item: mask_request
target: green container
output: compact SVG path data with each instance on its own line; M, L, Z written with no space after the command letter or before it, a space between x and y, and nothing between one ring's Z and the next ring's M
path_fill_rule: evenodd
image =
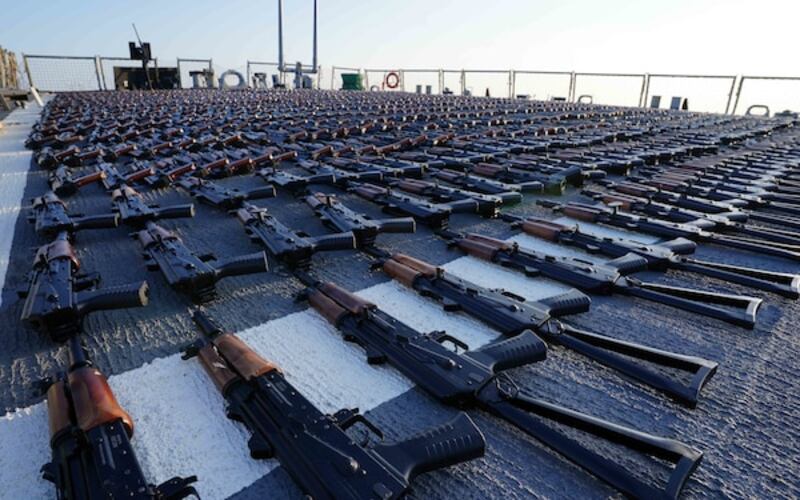
M342 79L342 90L364 90L362 75L358 73L344 73L341 75Z

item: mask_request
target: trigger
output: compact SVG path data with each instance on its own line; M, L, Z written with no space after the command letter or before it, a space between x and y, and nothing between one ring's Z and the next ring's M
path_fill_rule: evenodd
M253 434L248 441L248 448L249 448L251 457L255 459L266 459L272 457L274 453L271 445L258 434Z
M383 353L372 347L367 347L365 350L368 363L371 364L381 364L386 361L386 357Z

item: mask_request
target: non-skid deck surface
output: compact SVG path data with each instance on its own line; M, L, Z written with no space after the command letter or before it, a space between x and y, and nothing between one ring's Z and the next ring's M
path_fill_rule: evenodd
M512 371L519 384L534 395L656 434L677 438L705 452L705 459L684 490L686 498L796 498L800 493L797 477L800 442L800 366L800 341L797 337L800 304L768 294L756 328L750 331L663 306L625 297L593 298L591 311L567 320L574 325L620 338L719 361L721 367L704 391L698 408L690 410L565 350L553 347L546 361ZM90 354L137 425L133 444L147 477L156 484L175 475L199 475L198 490L204 499L301 498L300 492L274 460L250 460L243 427L223 417L224 402L196 360L181 361L180 349L198 336L188 315L190 301L166 286L159 274L146 271L138 244L123 229L81 232L75 245L86 270L100 272L105 286L149 279L152 303L146 308L96 313L87 319L85 335ZM335 329L295 297L304 287L284 270L276 268L267 273L220 281L218 299L206 308L228 329L236 332L261 354L283 367L288 379L324 412L359 406L391 437L403 437L452 417L454 411L433 401L392 368L368 366L359 347L344 343ZM36 110L12 112L0 133L0 276L5 278L1 297L0 402L8 413L0 421L0 498L55 498L55 490L37 472L49 457L46 407L33 390L33 382L66 367L66 350L21 324L17 289L24 285L35 247L42 243L25 219L31 197L46 191L46 175L34 165L22 145ZM615 491L497 419L475 412L475 420L486 436L488 447L485 458L418 477L411 490L414 498L592 498L616 496ZM498 337L494 331L462 314L448 313L370 268L370 260L355 252L334 252L314 257L315 273L351 289L421 331L444 330L476 347ZM453 251L422 225L415 235L382 235L380 245L440 264L456 275L485 286L505 288L527 298L541 298L567 290L563 285L500 269ZM235 219L198 203L196 218L162 222L177 231L191 249L225 256L256 251ZM328 233L303 203L283 193L277 198L257 202L289 226L315 235ZM797 273L797 266L753 254L704 246L698 253L704 258ZM100 186L91 186L69 200L71 212L98 213L109 209L110 199ZM753 294L751 290L682 273L651 276L659 282ZM515 235L505 223L455 215L452 225L457 229L475 229L504 238ZM631 458L627 452L609 450L622 463L643 468L650 479L658 479L661 469ZM192 201L187 195L167 188L146 196L163 204ZM344 193L340 199L352 208L380 216L376 206ZM516 213L540 213L529 196ZM523 235L516 240L534 248L541 243ZM240 178L220 182L242 183Z

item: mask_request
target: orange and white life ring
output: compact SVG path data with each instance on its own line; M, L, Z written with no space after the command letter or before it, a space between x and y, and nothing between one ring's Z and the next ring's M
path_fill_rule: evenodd
M399 73L395 71L393 71L386 74L384 78L384 86L389 89L395 89L399 86L401 81Z

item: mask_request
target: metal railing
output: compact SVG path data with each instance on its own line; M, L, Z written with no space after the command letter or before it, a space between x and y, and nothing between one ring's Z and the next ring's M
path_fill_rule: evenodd
M623 99L626 105L648 106L653 84L662 80L717 81L724 85L725 95L721 89L706 93L706 101L713 101L705 110L728 114L736 114L739 108L746 81L776 81L800 83L800 77L744 75L708 75L661 73L617 73L533 70L400 68L389 69L331 66L330 89L338 89L337 78L344 72L361 73L366 90L375 85L380 89L387 73L396 72L400 76L397 91L410 91L416 86L430 86L438 95L448 91L463 94L469 90L474 94L480 95L476 88L486 88L494 96L505 96L512 98L520 94L521 88L526 94L544 95L546 99L559 98L569 101L600 101L606 104L619 104L620 97L612 97L604 90L600 99L585 89L592 86L592 80L625 79L636 80L635 87L631 86ZM112 63L124 61L136 66L139 62L120 57L41 55L23 54L23 67L29 83L43 91L108 90L115 88ZM252 87L254 70L259 67L265 67L277 74L280 82L285 84L287 71L281 71L278 63L247 60L247 85ZM182 74L187 64L198 64L213 70L212 59L177 58L177 68L180 88L188 84ZM316 78L316 86L321 88L327 83L320 66ZM683 97L691 98L696 86L691 84ZM619 90L620 85L605 85L604 89ZM531 92L547 88L551 90L540 94ZM800 108L799 96L791 104ZM157 72L158 61L154 60ZM675 91L662 89L666 93ZM791 94L800 96L798 91Z
M646 83L644 93L644 98L641 105L646 106L649 95L651 82L653 78L691 79L700 79L725 80L729 79L731 82L729 93L728 91L724 114L728 114L729 111L734 88L736 82L737 76L733 75L707 75L685 74L647 74Z
M758 76L744 75L739 78L738 86L735 95L735 99L731 110L731 114L736 114L745 80L766 81L795 82L800 82L800 77L770 76ZM753 107L762 106L764 104L754 104L747 108L746 114L748 114Z
M252 69L253 67L264 66L272 68L279 70L279 63L275 62L267 62L255 61L247 60L246 69L246 73L247 85L252 88L253 82L252 77L254 73ZM280 83L284 83L284 77L282 72L278 71Z

